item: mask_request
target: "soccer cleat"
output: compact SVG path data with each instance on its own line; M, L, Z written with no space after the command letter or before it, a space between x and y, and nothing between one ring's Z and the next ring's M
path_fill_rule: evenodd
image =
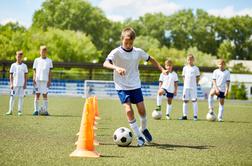
M187 116L183 116L178 119L180 120L187 120Z
M170 117L168 113L166 116L167 121L168 120L170 120Z
M225 121L221 118L218 118L219 123L220 122L224 122Z
M18 111L18 116L21 116L22 114L22 112L20 111Z
M161 111L161 106L158 106L154 109L157 111Z
M195 115L193 118L194 121L197 121L198 119L197 115L196 117Z
M34 116L38 116L39 112L38 114L38 111L35 111L31 114Z
M49 115L48 111L45 111L43 115L45 116L49 116Z
M6 115L12 115L12 111L9 111L4 114Z
M152 136L148 130L149 129L143 129L145 130L141 130L141 131L145 138L147 142L151 142L152 140Z
M144 146L145 141L143 137L139 137L137 141L137 146L140 147Z

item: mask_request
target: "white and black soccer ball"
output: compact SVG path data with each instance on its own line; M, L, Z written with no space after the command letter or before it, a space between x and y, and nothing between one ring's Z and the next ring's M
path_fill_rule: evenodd
M160 111L153 110L152 114L152 118L154 118L156 120L160 120L162 117L162 112Z
M39 108L39 115L47 115L47 111L46 110L43 106Z
M125 127L121 127L117 129L116 129L113 135L113 139L115 143L119 146L127 146L131 144L133 135L132 134L131 130Z
M206 119L209 121L215 121L216 120L216 116L214 112L210 113L208 112L206 116Z

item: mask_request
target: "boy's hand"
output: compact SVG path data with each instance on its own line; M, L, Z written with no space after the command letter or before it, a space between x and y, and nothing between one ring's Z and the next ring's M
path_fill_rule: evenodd
M122 76L124 76L126 74L126 70L124 68L116 67L115 71L116 69L116 73L117 72Z
M177 96L177 91L174 91L174 96Z
M33 86L36 86L36 82L37 81L33 80Z
M24 84L23 89L26 89L26 85L25 86Z
M220 92L218 88L216 88L215 91L216 95L219 95Z
M225 96L227 96L229 92L228 90L226 91L225 92Z
M47 88L49 88L51 84L51 81L48 81L47 84Z
M165 75L169 74L168 73L168 70L162 69L162 73Z
M10 87L11 90L13 90L13 84L11 84Z

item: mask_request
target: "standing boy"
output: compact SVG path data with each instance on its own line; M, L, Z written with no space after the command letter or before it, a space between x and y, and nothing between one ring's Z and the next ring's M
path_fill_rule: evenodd
M219 108L218 117L218 121L221 122L223 121L224 103L225 96L227 96L229 91L230 79L230 73L229 71L225 69L225 62L223 59L219 59L217 65L218 65L218 69L214 70L213 75L212 88L210 91L208 100L209 108L209 112L210 114L214 114L213 110L214 108L214 100L213 98L215 94L219 99Z
M47 50L46 46L41 46L40 49L40 57L35 59L33 65L33 82L35 89L34 108L33 116L39 115L39 98L41 93L43 96L43 105L41 110L43 110L43 112L41 112L41 115L45 115L47 116L49 115L48 110L48 100L47 96L48 92L48 88L50 87L51 83L51 70L53 67L52 61L51 59L47 57Z
M11 89L9 105L9 111L5 114L8 115L12 115L14 104L15 96L17 96L19 97L18 104L18 115L21 116L22 114L23 108L24 90L26 89L27 77L28 72L27 65L22 62L23 54L23 52L21 51L17 51L16 54L16 62L11 65L10 72L10 91Z
M159 88L157 96L157 108L154 110L159 111L161 111L162 100L162 96L165 94L167 98L166 116L166 119L170 120L170 114L172 110L172 101L173 97L177 95L178 81L178 77L176 73L176 72L173 71L173 65L171 60L166 60L165 63L165 67L166 69L169 73L165 75L166 74L161 73L160 75L159 82Z
M140 79L138 66L141 60L149 61L162 72L166 73L167 71L163 69L157 61L142 50L143 49L133 47L133 43L136 36L135 31L131 28L124 28L121 34L121 39L122 45L119 47L111 51L103 65L104 67L115 70L113 76L115 84L116 89L121 102L124 107L125 111L129 124L132 129L138 140L138 146L143 146L145 141L152 142L152 137L147 128L147 123L146 112L141 89L141 83ZM133 111L132 104L136 104L137 109L140 116L141 128L138 127ZM143 139L142 134L144 137Z
M198 113L197 94L197 86L200 76L200 72L198 67L194 65L194 59L195 61L193 54L189 54L187 57L187 65L183 67L182 75L183 77L184 83L183 90L183 94L182 98L183 102L183 116L179 119L182 120L187 120L188 112L188 104L189 100L191 100L193 105L194 115L193 119L196 121L198 120Z

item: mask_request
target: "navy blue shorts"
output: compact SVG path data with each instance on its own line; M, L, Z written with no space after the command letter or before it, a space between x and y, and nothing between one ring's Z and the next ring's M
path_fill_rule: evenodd
M166 90L167 89L162 88L165 92L166 97L169 98L173 98L174 97L174 93L171 93Z
M134 103L132 104L136 104L139 103L143 101L143 97L142 93L141 88L137 88L139 89L129 90L117 90L119 98L122 104L129 102Z
M225 98L225 93L220 91L218 97L219 98Z

